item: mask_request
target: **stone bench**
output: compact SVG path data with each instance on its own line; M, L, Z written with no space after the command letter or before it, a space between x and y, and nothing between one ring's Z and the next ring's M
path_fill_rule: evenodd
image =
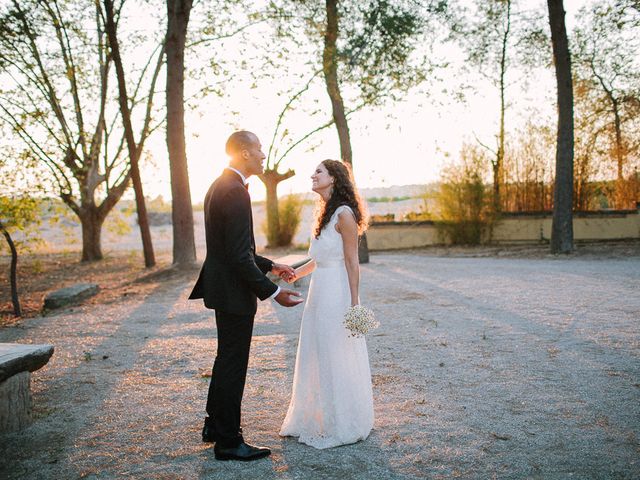
M98 293L100 287L96 284L88 283L86 284L79 284L57 290L49 294L45 297L44 306L45 310L49 310L59 308L77 303Z
M0 432L7 432L19 430L29 425L31 421L31 406L30 373L39 369L48 362L54 351L54 347L50 345L37 345L6 343L0 343Z

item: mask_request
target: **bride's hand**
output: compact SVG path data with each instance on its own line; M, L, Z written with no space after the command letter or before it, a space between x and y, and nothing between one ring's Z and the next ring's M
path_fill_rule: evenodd
M295 282L298 278L296 274L294 272L293 274L286 272L284 272L280 274L280 278L290 284Z
M274 263L271 269L271 273L278 276L286 282L290 283L294 281L296 273L294 269L289 266L282 263ZM294 280L288 280L293 277Z

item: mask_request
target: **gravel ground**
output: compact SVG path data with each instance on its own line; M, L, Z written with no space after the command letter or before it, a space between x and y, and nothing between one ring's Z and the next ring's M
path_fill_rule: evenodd
M0 479L146 478L151 479L306 479L523 478L544 479L595 478L632 479L640 476L640 257L602 258L582 257L502 258L497 255L478 258L443 257L421 252L374 254L371 263L362 267L362 301L374 308L382 325L368 340L373 376L376 423L370 438L358 444L320 451L276 435L288 404L301 309L284 309L271 302L261 304L256 321L243 418L247 440L272 447L272 457L248 464L215 461L212 447L199 439L210 368L215 350L215 328L210 311L186 299L194 273L156 278L158 287L146 297L133 295L104 305L86 305L0 330L0 342L53 343L57 349L50 363L32 376L36 422L22 433L0 434Z

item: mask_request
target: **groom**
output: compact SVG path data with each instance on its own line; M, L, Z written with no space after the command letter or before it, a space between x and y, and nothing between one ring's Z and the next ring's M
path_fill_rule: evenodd
M207 254L200 274L189 299L203 298L206 307L215 310L218 344L206 406L207 415L202 433L203 442L215 442L214 453L217 460L253 460L267 456L271 453L269 449L252 446L244 442L241 426L241 402L245 383L254 318L257 308L257 297L261 300L272 298L283 306L291 307L303 302L299 293L278 287L266 277L267 271L286 278L295 273L291 267L273 262L256 254L250 197L246 188L248 177L262 173L265 156L256 135L247 131L237 131L230 136L226 144L226 152L230 158L229 165L210 187L206 195L204 205Z

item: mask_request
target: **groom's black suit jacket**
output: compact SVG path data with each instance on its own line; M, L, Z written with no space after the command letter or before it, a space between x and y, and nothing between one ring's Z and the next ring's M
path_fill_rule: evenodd
M242 315L254 315L257 309L257 298L264 300L275 293L278 287L265 276L272 268L274 262L256 254L250 197L239 175L231 170L225 169L222 175L212 183L206 195L204 205L206 242L207 252L199 277L189 297L191 299L203 298L205 307L227 313Z

